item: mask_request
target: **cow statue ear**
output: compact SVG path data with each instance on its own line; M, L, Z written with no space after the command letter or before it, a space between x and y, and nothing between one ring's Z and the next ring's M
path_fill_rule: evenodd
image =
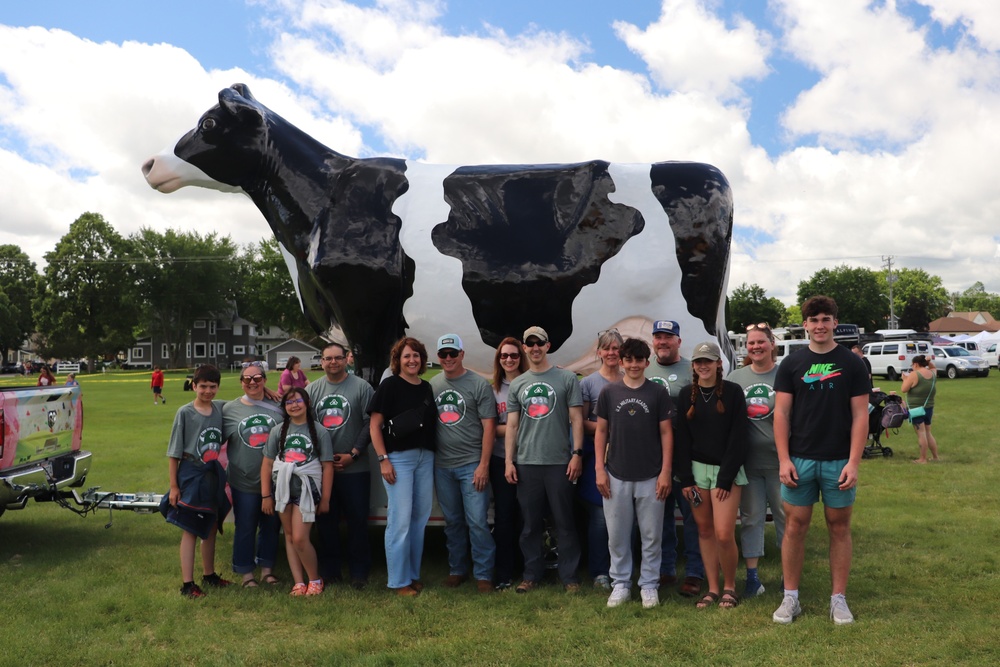
M236 84L229 88L222 89L219 93L219 103L221 108L242 122L253 122L259 125L263 125L263 110L249 92L245 84Z

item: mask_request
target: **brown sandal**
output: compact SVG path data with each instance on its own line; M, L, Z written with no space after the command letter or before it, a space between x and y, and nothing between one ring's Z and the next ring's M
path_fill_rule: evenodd
M730 589L724 589L718 604L719 607L725 609L731 609L737 607L740 601L735 591Z
M696 608L701 609L707 608L715 604L719 599L719 594L709 591L696 602Z

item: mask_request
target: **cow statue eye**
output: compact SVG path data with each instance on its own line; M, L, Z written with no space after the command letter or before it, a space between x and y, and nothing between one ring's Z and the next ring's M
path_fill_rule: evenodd
M216 121L212 118L207 118L202 121L201 128L202 130L209 131L214 130L216 126Z

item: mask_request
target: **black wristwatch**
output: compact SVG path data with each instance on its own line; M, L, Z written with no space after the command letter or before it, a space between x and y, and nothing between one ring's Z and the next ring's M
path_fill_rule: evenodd
M581 456L581 458L584 454L584 450L582 449L577 449L572 451L573 456Z
M356 451L352 449L349 453L349 454L353 461L357 461L359 457L359 453Z
M381 462L388 459L389 458L387 454L385 455L378 455L377 458L378 462Z

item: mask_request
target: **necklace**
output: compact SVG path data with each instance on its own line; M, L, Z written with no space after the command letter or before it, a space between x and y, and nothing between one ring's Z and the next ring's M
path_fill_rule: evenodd
M715 392L715 386L711 387L707 390L699 385L698 388L702 398L706 403L710 402L712 397Z

